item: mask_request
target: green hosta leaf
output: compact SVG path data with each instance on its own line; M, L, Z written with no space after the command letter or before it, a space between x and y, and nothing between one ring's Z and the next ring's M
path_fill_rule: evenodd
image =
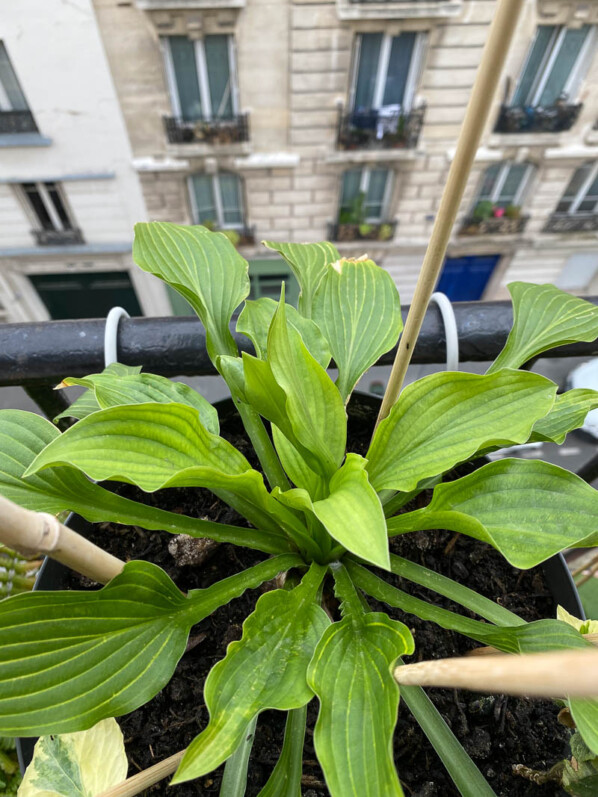
M255 301L247 300L237 322L237 331L249 337L254 345L257 357L264 360L267 355L267 339L270 326L279 304L270 298L265 297ZM331 352L320 330L314 321L304 317L291 305L287 304L284 308L289 325L299 332L306 347L317 362L324 368L330 364Z
M582 426L586 418L588 412L598 407L598 391L587 389L572 389L556 397L555 404L548 414L535 423L530 439L531 442L544 441L554 442L559 444L563 443L568 433Z
M386 352L394 346L402 329L401 309L398 291L390 274L370 260L351 260L343 258L336 262L326 270L319 284L313 300L313 318L329 342L334 360L339 370L339 375L336 383L345 402L362 374Z
M411 634L406 626L382 613L368 613L350 610L341 622L334 623L326 630L316 649L308 670L308 682L320 701L320 710L314 734L314 744L331 797L358 795L362 797L399 797L403 794L394 765L392 746L392 738L397 719L399 689L391 673L391 667L400 655L413 652L414 646Z
M141 268L165 281L181 294L191 305L206 328L208 353L212 359L221 354L237 355L237 348L229 329L233 312L249 293L248 265L228 239L221 233L213 233L201 226L182 226L165 222L150 222L135 225L135 238L133 248L133 259Z
M327 498L313 502L307 491L298 489L274 493L280 501L294 508L313 512L331 536L344 547L363 559L386 569L390 569L388 541L384 513L379 498L369 482L365 468L366 460L354 453L348 453L344 464L332 477L329 487L330 493Z
M50 468L24 479L23 474L42 450L50 443L60 437L60 433L51 423L37 415L19 410L0 411L0 494L25 508L57 514L66 511L73 511L92 522L113 522L139 526L152 530L164 530L178 534L183 533L196 537L205 537L273 553L288 550L288 543L282 535L227 525L189 517L148 506L119 496L90 481L80 472L72 468Z
M343 459L345 451L347 419L342 398L326 372L311 355L303 343L300 334L286 323L285 304L281 302L272 322L268 339L268 361L277 384L286 396L286 412L297 441L315 457L316 463L309 463L312 468L318 465L321 474L329 477L337 470ZM285 434L284 428L277 424Z
M405 492L415 489L420 480L444 472L475 454L479 449L510 443L523 443L527 441L534 423L548 413L554 401L556 385L543 377L535 374L506 369L495 374L483 376L457 372L440 372L424 378L406 387L388 416L378 427L367 455L370 480L376 490L393 489Z
M172 381L159 375L138 373L117 376L110 373L103 372L82 378L66 378L62 383L68 386L77 385L89 388L94 391L99 408L103 409L115 406L146 403L178 403L187 405L196 409L203 424L212 434L219 434L219 424L217 411L206 399L186 384Z
M570 710L578 730L582 737L585 743L595 755L598 755L598 699L570 699L569 704Z
M306 490L310 496L316 497L324 492L325 488L324 480L308 466L305 457L300 454L298 450L278 428L274 423L271 430L275 446L284 470L295 485Z
M242 640L229 644L226 657L211 670L206 682L204 696L210 715L210 721L206 729L191 742L173 780L178 783L198 777L213 770L231 755L240 743L246 728L255 715L265 709L287 710L301 707L311 700L312 693L306 682L305 672L316 645L329 623L326 613L314 602L318 588L326 571L324 567L314 564L299 586L292 591L278 590L267 593L258 600L255 610L244 623Z
M98 410L100 406L93 391L88 389L78 398L64 411L54 418L54 423L63 418L70 417L81 419ZM105 368L102 374L118 377L135 375L141 372L141 366L129 366L118 363L112 363ZM62 382L56 389L67 386L66 382Z
M151 699L170 679L178 661L184 652L190 627L248 589L257 587L281 571L301 564L301 559L293 554L275 557L203 590L192 590L186 598L159 567L143 561L128 562L122 573L97 592L64 591L26 593L0 602L0 733L6 735L38 735L84 730L104 718L128 713Z
M228 355L223 355L216 358L215 364L218 370L225 380L232 394L239 400L247 403L247 398L245 394L245 381L243 367L243 362L241 357L235 357Z
M580 341L594 341L598 335L598 308L586 301L566 293L549 284L541 285L514 281L507 286L511 294L513 304L514 322L505 346L488 371L492 372L505 367L518 368L536 355L555 347Z
M124 746L122 730L112 717L100 722L88 730L74 733L41 737L36 743L32 760L26 771L18 793L20 797L93 797L118 784L127 778L128 763Z
M165 405L149 403L109 408L96 413L81 421L51 443L41 452L27 471L27 476L50 466L69 465L76 467L97 481L114 480L135 484L148 493L170 486L202 486L218 493L229 492L238 497L251 509L263 514L262 521L267 522L267 512L280 515L281 506L267 493L261 474L251 468L244 456L225 440L207 431L193 408L175 403Z
M269 779L257 797L301 797L301 785L304 741L306 725L307 706L289 711L286 724L284 742L280 756Z
M516 567L526 569L534 566L566 548L588 541L595 535L598 524L598 493L580 478L557 466L540 461L505 459L488 464L471 474L453 482L441 484L435 488L431 503L425 508L387 520L389 535L424 529L448 529L460 532L489 543L503 554L508 561Z
M280 243L268 241L263 241L265 246L279 253L291 267L300 286L301 292L299 299L299 311L306 317L312 317L312 300L321 278L327 269L328 265L340 259L340 254L334 245L328 242L304 244L298 243Z
M569 613L565 608L559 605L557 608L557 619L561 620L567 623L583 634L589 634L598 633L598 621L594 620L582 620Z

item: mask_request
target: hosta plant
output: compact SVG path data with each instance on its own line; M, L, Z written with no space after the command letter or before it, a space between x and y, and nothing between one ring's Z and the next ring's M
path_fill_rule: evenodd
M262 551L263 561L208 588L183 594L159 567L142 561L130 561L119 576L97 591L26 594L0 602L0 735L41 735L79 732L106 718L135 710L166 685L184 651L191 626L245 591L286 572L283 587L263 593L236 640L208 675L204 695L210 723L190 744L173 780L176 784L207 774L227 760L227 795L244 793L242 776L248 731L265 708L289 712L281 757L261 795L299 796L306 706L315 696L320 706L313 742L332 797L402 795L400 780L391 751L400 698L416 716L463 795L492 795L492 790L419 687L398 688L391 673L396 661L415 650L408 627L369 607L372 599L509 653L584 647L590 643L572 626L558 619L529 622L448 578L389 553L389 536L430 529L449 529L491 544L516 568L532 568L566 547L598 545L598 494L577 476L544 461L501 459L445 484L441 475L481 453L536 440L561 442L598 403L598 393L576 389L558 396L554 382L519 367L551 347L598 337L598 308L547 285L511 284L515 323L504 348L485 375L439 372L408 386L376 430L365 457L346 449L347 403L361 375L395 344L402 330L399 296L390 275L366 257L346 260L332 244L265 244L288 262L302 288L297 308L269 299L249 301L248 265L224 235L201 228L154 222L137 226L134 253L137 265L167 282L191 304L206 328L208 354L227 382L261 465L260 472L220 434L216 410L191 388L120 364L88 377L64 380L88 389L68 411L77 421L64 433L38 415L6 410L0 415L0 493L26 507L56 513L72 510L92 522L109 521L201 537ZM149 492L172 486L207 488L248 520L248 528L186 517L129 500L96 483L126 482ZM479 615L478 620L438 607L389 585L381 570L436 591ZM570 700L570 712L588 748L598 753L598 701ZM425 508L400 512L415 494L434 485L433 497ZM237 309L236 331L251 340L255 354L240 354L230 324ZM326 369L334 361L338 376L332 378Z

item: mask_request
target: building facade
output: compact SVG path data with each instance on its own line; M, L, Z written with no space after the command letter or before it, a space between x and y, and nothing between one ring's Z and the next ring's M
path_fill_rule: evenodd
M161 282L134 269L131 255L133 222L147 217L138 175L133 166L129 140L90 0L50 3L39 0L21 0L4 6L0 23L0 319L13 322L60 318L101 317L114 305L124 305L131 314L163 315L171 311L167 295Z

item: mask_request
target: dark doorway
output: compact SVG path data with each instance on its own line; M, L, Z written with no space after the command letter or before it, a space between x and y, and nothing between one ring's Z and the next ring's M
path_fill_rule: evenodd
M85 318L103 318L113 306L121 306L132 316L141 316L142 312L133 286L127 272L115 272L72 273L28 275L53 320Z
M466 256L446 259L435 291L445 293L451 301L474 301L481 298L492 273L500 258L500 255L486 255L482 256Z

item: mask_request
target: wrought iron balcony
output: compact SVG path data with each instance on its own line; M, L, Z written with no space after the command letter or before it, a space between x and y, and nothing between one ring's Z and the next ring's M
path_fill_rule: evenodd
M425 111L425 105L408 112L398 110L392 111L383 109L364 111L353 111L345 114L342 108L339 112L337 143L338 148L343 150L370 149L413 148L417 145L423 123Z
M27 110L2 110L0 113L0 134L14 134L37 133L38 129L35 120L31 111Z
M245 142L249 140L249 132L248 113L231 117L218 119L186 120L180 117L164 117L165 130L169 143L174 144L203 143L213 145L224 145Z
M598 231L598 213L588 214L572 214L554 213L549 219L543 230L545 232L560 233L583 232L593 232Z
M76 228L65 230L31 230L32 233L38 246L64 246L81 244L85 243L81 230Z
M364 223L360 224L348 223L328 223L328 230L327 239L331 241L342 242L359 241L364 240L386 242L393 240L397 229L397 220L374 223Z
M473 217L468 217L464 219L457 235L464 236L493 235L512 235L522 233L529 219L529 216L519 216L515 218L503 216L501 217L492 217L481 220L474 219Z
M502 106L499 115L494 132L503 133L542 132L557 132L569 130L575 123L583 107L583 103L573 104L558 101L552 106Z

